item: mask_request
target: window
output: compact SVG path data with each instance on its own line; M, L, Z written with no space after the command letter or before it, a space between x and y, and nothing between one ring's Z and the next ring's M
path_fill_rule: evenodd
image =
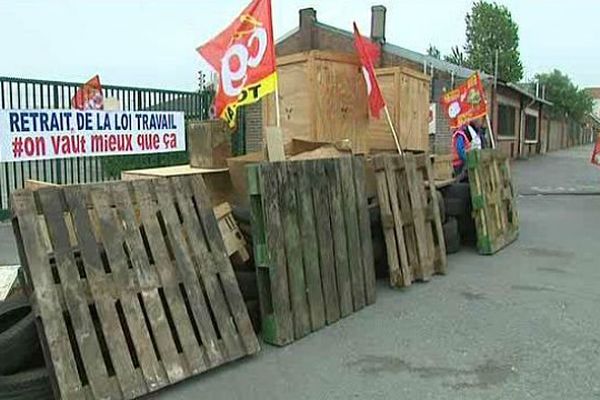
M515 107L503 104L498 104L498 136L505 137L515 137L515 131L516 111Z
M537 117L532 115L526 115L525 124L525 141L537 141L538 121Z

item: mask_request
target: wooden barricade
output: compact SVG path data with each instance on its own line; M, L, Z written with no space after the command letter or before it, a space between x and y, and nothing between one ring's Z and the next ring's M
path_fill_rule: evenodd
M200 175L79 186L52 187L17 191L12 196L13 223L23 267L26 273L26 289L29 295L57 399L132 399L247 355L259 352L259 346L224 246L204 183Z
M441 219L438 203L439 199L435 194L435 186L431 162L427 154L416 155L410 154L400 155L382 154L373 158L378 190L378 196L388 259L391 285L395 287L408 287L416 280L427 281L435 273L442 274L446 273L447 263L446 252Z
M477 243L478 251L482 254L493 254L517 239L519 230L518 216L514 189L512 183L509 158L498 150L486 149L467 152L467 163L474 217L477 231Z
M254 164L248 168L248 174L254 247L262 322L262 333L264 341L277 345L286 345L375 302L375 278L370 225L365 187L365 169L363 157L340 157L342 158Z

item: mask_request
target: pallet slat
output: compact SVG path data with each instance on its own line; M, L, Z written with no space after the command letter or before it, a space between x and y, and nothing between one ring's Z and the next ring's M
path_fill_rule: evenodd
M238 287L206 189L200 177L178 177L171 180L164 179L83 186L48 187L37 190L26 189L13 193L13 221L22 262L30 283L27 289L39 322L38 326L57 399L130 399L139 397L222 364L259 351L259 344L253 330Z
M255 257L258 269L257 273L263 326L264 341L278 345L285 345L359 310L375 301L375 278L370 227L365 190L364 163L361 158L342 157L337 159L329 159L267 163L249 166L248 179L250 193Z

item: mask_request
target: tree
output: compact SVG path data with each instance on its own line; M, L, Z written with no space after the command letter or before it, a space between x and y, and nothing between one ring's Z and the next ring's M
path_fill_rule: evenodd
M549 73L544 73L536 74L535 80L540 86L545 88L545 95L546 99L554 104L551 110L554 117L562 117L567 116L581 123L585 116L592 112L593 105L593 101L590 95L583 89L578 88L571 80L569 76L556 69Z
M454 46L451 50L451 54L445 56L444 59L445 61L461 66L465 66L467 65L467 61L464 54L460 49L459 46Z
M510 11L504 6L480 0L473 5L470 13L466 14L466 40L465 51L467 55L467 63L470 68L477 69L493 74L495 70L496 51L498 54L498 78L508 82L517 82L523 78L523 66L520 59L518 26L512 18Z
M435 46L430 44L427 50L427 53L428 55L437 59L441 59L441 53L439 49Z

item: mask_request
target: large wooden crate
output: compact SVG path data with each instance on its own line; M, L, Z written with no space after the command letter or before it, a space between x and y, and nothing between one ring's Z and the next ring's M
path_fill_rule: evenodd
M427 154L414 155L406 153L404 156L383 154L374 158L374 163L383 232L386 244L391 285L397 287L410 286L414 280L427 281L434 273L445 274L447 266L446 250L440 213L433 176L431 161Z
M263 163L250 167L248 171L254 249L262 322L262 336L265 341L278 345L285 345L363 308L376 300L374 266L369 215L365 190L365 170L362 158L354 157L332 159Z
M477 232L477 244L479 253L489 255L495 253L517 239L519 230L518 214L516 204L515 192L513 187L510 169L510 160L506 155L495 149L487 149L483 150L474 150L467 153L467 163L473 211Z
M285 143L289 143L293 137L320 142L334 142L345 139L351 140L354 153L366 152L368 148L367 138L368 110L365 81L362 75L358 58L353 54L316 51L312 51L277 58L281 123ZM263 99L263 125L268 126L276 126L276 109L273 95Z
M188 135L188 148L190 160L190 166L194 168L220 168L227 167L226 159L232 156L231 151L231 137L234 131L229 128L224 120L211 120L197 121L191 120L186 127Z
M22 264L27 276L26 289L29 294L57 399L132 399L258 351L259 347L231 265L228 259L204 183L199 175L185 177L92 185L42 188L36 191L25 189L12 194L13 223Z
M377 68L376 72L380 87L389 109L392 120L398 132L400 143L404 149L429 151L429 132L428 134L430 99L430 77L407 67ZM396 146L386 118L382 115L380 119L369 116L368 133L368 145L371 150L395 150Z

